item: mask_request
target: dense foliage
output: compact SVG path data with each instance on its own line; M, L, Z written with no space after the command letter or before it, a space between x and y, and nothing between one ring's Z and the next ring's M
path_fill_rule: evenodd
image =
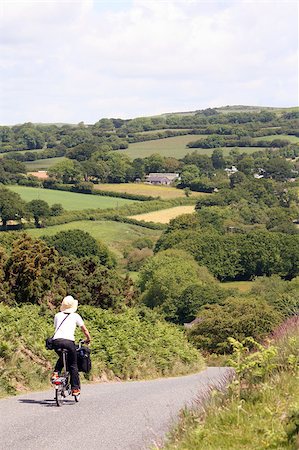
M192 327L189 334L190 340L199 348L212 353L225 353L230 351L231 346L227 338L231 337L240 340L250 336L256 339L261 339L271 332L276 325L281 321L281 316L277 311L264 300L252 297L244 298L235 297L226 299L220 304L216 304L208 305L200 311L199 318L199 322Z
M203 361L200 355L187 341L182 331L164 322L158 316L141 309L127 309L118 314L89 306L79 308L79 312L82 316L92 335L92 355L93 369L91 377L97 380L102 377L113 379L116 376L122 379L139 378L182 374L192 370L198 370L203 367ZM25 305L21 307L7 307L0 303L0 395L16 393L19 389L32 388L40 388L49 382L49 372L56 358L55 353L46 350L44 344L45 338L50 335L53 329L53 312L45 308L32 305Z

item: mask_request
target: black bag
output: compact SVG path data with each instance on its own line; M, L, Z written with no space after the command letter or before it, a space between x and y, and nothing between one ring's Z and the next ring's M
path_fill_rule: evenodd
M77 359L78 371L81 372L88 373L91 369L91 363L90 352L91 352L89 348L85 346L81 346L80 348L77 348Z
M46 349L51 350L53 350L54 347L53 343L54 345L54 341L53 337L48 337L45 342Z
M55 349L54 348L54 339L53 339L56 333L62 324L66 319L69 315L68 313L66 316L60 324L56 331L55 332L53 336L46 338L45 343L45 345L46 349L51 350Z

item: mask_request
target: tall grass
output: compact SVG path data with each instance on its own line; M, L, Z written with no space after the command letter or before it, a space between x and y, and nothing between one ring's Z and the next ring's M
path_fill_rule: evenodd
M242 449L251 450L276 449L295 450L299 448L299 340L299 316L289 319L274 331L269 340L264 346L257 345L258 350L254 352L250 351L245 344L235 342L235 358L233 362L236 372L236 377L230 387L228 395L216 391L211 393L209 404L201 405L193 410L183 410L179 424L172 431L164 448L168 450L238 450Z

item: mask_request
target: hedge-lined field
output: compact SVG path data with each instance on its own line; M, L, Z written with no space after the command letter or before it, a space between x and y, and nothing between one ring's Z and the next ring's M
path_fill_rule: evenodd
M118 256L123 257L123 249L138 238L143 237L149 238L155 243L161 234L161 230L155 230L131 224L112 221L90 221L86 220L84 221L77 221L45 228L41 229L29 229L25 231L32 236L38 238L43 235L50 236L62 231L77 229L87 232L93 236L96 239L100 240L110 247L110 249L115 252Z
M184 136L179 136L155 140L141 142L129 144L128 149L122 150L117 151L128 155L131 159L140 158L144 158L149 156L155 153L159 153L163 156L168 157L183 158L190 150L186 146L187 143L205 136L201 135L182 135Z
M9 189L17 193L26 201L30 201L36 199L45 200L50 205L57 203L62 204L63 208L69 211L91 209L98 209L117 208L126 204L130 204L134 202L133 200L105 196L105 197L93 195L75 193L63 191L29 187L13 185L15 186L9 186Z
M61 162L67 159L64 157L56 157L52 158L49 158L37 160L29 162L26 162L25 165L28 171L46 170L58 163Z
M166 186L157 186L148 184L140 183L130 183L110 184L102 184L94 185L94 189L104 191L114 191L120 193L125 193L142 195L146 196L159 197L162 199L166 199L181 198L186 196L183 190L172 187ZM195 192L191 192L192 197L196 197L206 195L205 193Z
M133 216L131 216L132 219L159 223L167 224L172 219L180 215L185 214L192 214L195 210L195 206L189 205L187 206L179 206L162 210L152 212Z
M283 134L279 135L274 135L264 136L256 138L253 138L253 140L260 141L271 141L275 139L287 140L291 143L299 143L299 137L292 135Z
M183 331L179 330L176 326L168 324L147 310L127 309L120 313L116 313L98 308L87 306L78 309L90 331L92 339L92 360L93 368L90 378L97 380L103 375L107 378L112 379L116 376L122 379L138 379L168 375L177 375L200 370L205 366L201 354L188 343ZM56 353L45 349L44 341L53 331L53 313L43 307L32 305L28 305L20 307L10 307L0 304L0 395L14 394L27 389L40 389L49 383L49 376L56 358ZM81 338L81 332L78 332L77 339Z
M186 146L189 142L195 141L201 138L207 138L207 135L198 135L195 134L191 135L186 135L167 138L156 140L147 141L129 144L128 149L122 150L116 150L127 155L132 159L139 158L144 158L156 153L166 157L174 157L178 159L183 158L188 153L192 153L195 149L191 149ZM247 153L249 154L262 149L258 147L242 147L240 149L242 153ZM211 156L214 150L215 149L207 149L195 148L200 154ZM221 148L225 157L231 152L231 148ZM275 136L276 138L280 136Z

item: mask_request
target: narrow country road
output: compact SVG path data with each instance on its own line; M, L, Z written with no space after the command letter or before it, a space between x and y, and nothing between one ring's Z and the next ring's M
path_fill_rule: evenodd
M163 438L171 426L177 419L180 409L187 405L191 405L194 400L206 396L210 386L221 386L225 378L231 371L227 368L209 368L201 373L182 377L159 379L150 381L96 384L83 385L81 398L79 403L75 403L72 397L61 407L57 407L54 400L52 390L18 396L0 401L0 448L4 450L55 450L79 449L94 450L146 450L158 443L162 443Z

